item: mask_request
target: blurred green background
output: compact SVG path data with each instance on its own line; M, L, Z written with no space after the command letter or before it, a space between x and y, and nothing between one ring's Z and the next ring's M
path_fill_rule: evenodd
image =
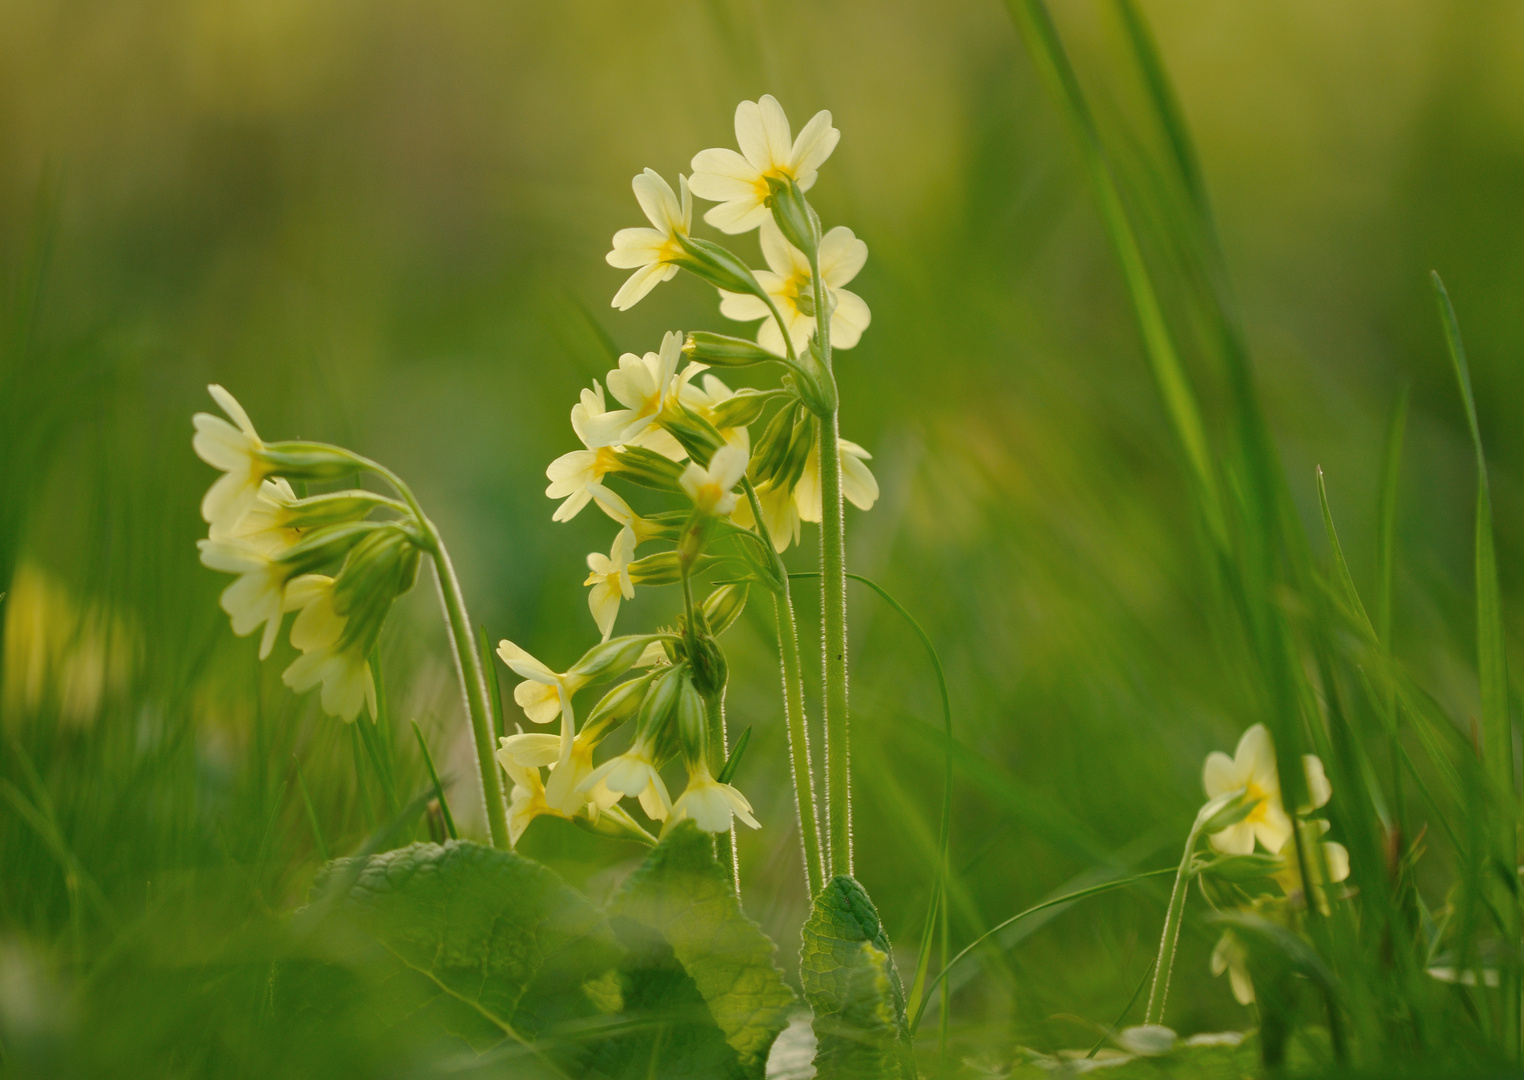
M1170 865L1199 801L1201 760L1248 726L1243 675L1205 610L1209 589L1182 468L1071 138L999 4L716 1L666 4L240 0L0 0L0 263L8 306L0 384L0 585L5 623L0 774L18 795L0 804L0 1020L8 1065L64 1061L85 1072L169 1058L186 1073L249 1057L247 1008L259 985L238 963L303 895L319 862L302 784L336 854L357 847L386 809L357 771L349 733L279 685L289 646L263 666L216 607L225 580L197 564L198 501L213 474L190 453L190 418L215 380L240 397L266 438L311 437L350 445L406 476L452 546L474 619L561 667L595 638L582 587L584 552L607 549L612 527L595 512L553 525L543 467L576 444L566 417L579 389L610 366L604 342L644 352L669 328L725 330L712 290L682 276L622 316L607 305L623 276L602 263L613 231L640 222L628 179L647 165L673 179L699 148L730 144L735 102L773 92L796 124L827 107L844 135L810 198L869 244L869 264L855 284L875 318L860 347L839 355L844 435L870 448L884 496L870 513L849 512L850 569L878 580L922 620L948 667L960 757L952 834L955 946L1035 900L1110 868ZM1372 575L1377 477L1387 416L1405 380L1414 394L1399 506L1395 649L1454 716L1477 715L1471 583L1472 462L1426 276L1443 272L1467 336L1496 504L1505 613L1519 641L1524 376L1524 8L1510 1L1242 5L1151 0L1144 4L1201 152L1272 428L1306 523L1317 524L1314 467L1321 464L1357 582ZM858 870L899 946L913 951L930 888L940 784L935 685L917 640L865 589L851 596ZM1155 950L1164 892L1141 890L1057 915L955 977L954 1030L962 1054L999 1061L1009 1045L1086 1046L1126 1003ZM769 623L756 603L731 634L730 727L755 729L740 778L765 828L742 839L744 898L791 964L805 906ZM428 574L384 638L388 690L398 722L417 717L456 784L453 804L476 827L469 744ZM1151 142L1112 16L1087 0L1060 0L1054 12L1116 146ZM1210 932L1188 924L1172 1012L1181 1031L1245 1026L1248 1015L1207 971ZM639 854L543 820L523 846L600 895ZM328 1040L348 1053L381 1069L386 1036L357 1021ZM620 614L625 631L671 619L678 597L651 589ZM318 1057L263 1047L269 1069L322 1073ZM423 771L402 742L409 784Z

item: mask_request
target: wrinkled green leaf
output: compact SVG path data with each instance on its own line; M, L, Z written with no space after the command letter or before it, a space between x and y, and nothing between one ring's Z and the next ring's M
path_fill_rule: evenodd
M544 1066L569 1054L560 1030L570 1024L584 1025L601 1011L598 981L623 955L602 912L548 869L516 854L453 840L443 846L423 843L381 854L337 860L323 870L314 888L313 909L357 930L372 960L381 966L394 991L386 1000L399 1023L430 1025L480 1051L517 1044Z
M762 1077L771 1043L785 1026L796 999L775 963L776 947L741 910L728 873L715 860L712 838L689 824L678 825L615 895L608 910L632 959L626 963L625 1012L631 1020L644 1015L665 1026L664 1046L649 1036L645 1041L660 1063L659 1076L721 1076ZM713 1060L714 1046L709 1032L719 1035L732 1063L731 1068L699 1067L703 1060Z
M816 1073L818 1080L875 1080L894 1076L914 1080L916 1073L906 1018L904 990L893 961L890 946L874 906L860 884L850 877L836 876L817 897L802 934L801 980L814 1016L814 1030L817 1038Z

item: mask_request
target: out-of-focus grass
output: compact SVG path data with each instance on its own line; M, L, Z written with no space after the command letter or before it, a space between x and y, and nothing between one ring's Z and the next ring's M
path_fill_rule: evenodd
M849 522L852 563L914 610L943 652L962 746L952 838L957 941L1103 868L1171 862L1200 795L1200 761L1250 722L1252 690L1219 619L1182 468L1069 134L999 6L674 4L654 13L605 5L187 3L147 14L130 4L0 6L0 250L10 287L0 372L0 572L5 616L0 901L8 1064L93 1032L86 1072L156 1056L189 1074L240 1059L277 1070L386 1062L386 1039L359 1020L284 1057L257 1039L260 944L304 893L319 856L296 765L329 850L351 852L386 820L386 801L352 733L291 696L216 611L217 577L195 563L196 507L208 474L189 452L189 417L213 379L233 388L270 435L330 438L384 459L409 479L451 542L475 617L554 662L592 638L581 585L581 553L606 544L597 521L552 526L542 467L573 444L565 417L578 389L608 365L598 330L641 352L668 327L718 323L711 294L688 279L618 320L606 308L619 277L600 261L613 229L635 222L627 179L647 164L671 175L699 148L726 142L734 102L772 91L797 118L830 107L845 137L811 197L870 245L857 286L875 314L862 346L841 357L845 434L873 449L884 499ZM1146 5L1199 147L1290 496L1323 552L1312 466L1323 464L1351 572L1371 603L1385 422L1402 381L1413 380L1412 412L1395 516L1394 651L1456 717L1479 717L1472 613L1470 444L1424 278L1437 265L1461 307L1491 474L1505 616L1518 612L1520 433L1519 196L1524 179L1517 13L1508 3L1231 7ZM940 793L936 691L916 639L866 590L852 595L860 873L898 943L913 950L931 881ZM1013 1040L1050 1049L1091 1041L1066 1015L1111 1023L1151 959L1164 901L1145 889L1056 916L954 979L958 1052L999 1057ZM805 906L766 622L755 610L732 632L732 726L754 726L742 781L766 827L741 847L747 908L783 943L794 941ZM400 805L427 783L406 722L418 718L453 789L462 827L479 832L465 733L427 587L384 639ZM1066 1L1054 9L1109 141L1136 182L1159 139L1109 7ZM1171 1017L1181 1031L1247 1025L1249 1017L1207 973L1210 931L1188 922ZM635 854L542 821L524 847L596 894ZM1214 436L1231 427L1203 330L1182 344ZM633 616L666 617L672 599L653 592ZM1425 888L1443 889L1448 866L1419 866ZM1168 264L1168 231L1144 239Z

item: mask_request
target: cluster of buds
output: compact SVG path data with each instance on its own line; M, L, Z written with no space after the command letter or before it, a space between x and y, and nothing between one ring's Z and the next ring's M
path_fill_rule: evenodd
M532 722L564 718L560 737L523 733L505 739L497 757L515 784L509 822L515 840L532 817L547 814L596 822L633 797L653 822L691 819L704 831L725 832L736 817L755 828L750 805L725 779L723 704L726 665L716 638L740 613L752 584L778 589L783 571L776 555L801 538L802 523L822 521L819 417L835 409L835 385L816 348L817 321L827 317L836 349L852 347L871 321L867 304L845 287L864 265L868 249L848 228L823 229L803 196L840 139L828 112L819 112L794 139L779 102L768 96L736 108L738 150L708 149L693 157L691 178L679 175L677 190L650 168L634 178L633 191L651 226L616 232L607 262L633 272L612 300L623 311L684 269L718 290L720 314L741 322L764 320L754 340L714 332L667 332L656 351L622 354L615 369L583 392L571 411L571 428L583 446L550 462L546 495L559 502L553 520L569 521L593 502L617 525L609 550L588 555L589 611L604 642L565 674L557 674L505 641L498 654L523 679L514 696ZM620 642L638 643L661 667L614 687L577 731L570 698L587 683L588 660ZM612 636L621 605L641 586L682 587L683 605L676 632L658 639ZM731 236L759 229L766 270L753 270L731 250L692 234L693 195L714 201L704 220ZM863 447L841 439L844 496L861 509L872 507L879 493ZM591 757L598 742L627 718L636 721L629 749L597 766ZM732 389L713 369L765 369L772 364L781 376L773 386ZM612 485L616 481L668 499L663 508L638 513ZM687 788L673 801L659 771L680 754L688 772Z
M200 509L210 531L199 543L203 565L238 577L220 596L235 633L243 637L261 629L260 658L269 657L288 613L296 611L289 642L302 653L283 673L284 682L300 693L322 684L321 701L325 712L351 722L366 705L374 717L376 691L369 659L394 600L414 585L424 544L416 516L404 502L357 488L298 498L291 484L327 484L352 478L370 464L343 449L314 442L262 442L243 407L219 385L208 390L229 419L205 413L195 414L194 451L223 474L207 492Z

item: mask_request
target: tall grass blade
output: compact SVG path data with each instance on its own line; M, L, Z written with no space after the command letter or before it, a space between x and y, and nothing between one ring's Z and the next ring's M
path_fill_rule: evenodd
M435 797L439 804L447 835L451 840L458 839L458 832L441 781L425 739L416 720L411 725L432 784Z

